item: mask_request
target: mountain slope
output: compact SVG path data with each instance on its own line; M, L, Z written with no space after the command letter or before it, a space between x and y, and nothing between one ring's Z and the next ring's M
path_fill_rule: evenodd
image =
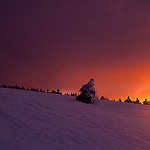
M75 102L75 97L58 95L27 91L0 88L0 144L1 150L101 150L149 150L150 146L150 106L146 106L122 103L116 102L102 101L98 103L94 104L86 104L76 101Z

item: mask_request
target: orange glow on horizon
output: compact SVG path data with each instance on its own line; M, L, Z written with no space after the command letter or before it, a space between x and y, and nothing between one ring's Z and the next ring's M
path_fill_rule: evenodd
M74 70L70 73L68 75L67 70L63 70L64 76L62 73L61 78L58 79L57 84L60 84L60 88L65 90L69 92L78 92L82 85L88 82L90 78L94 78L95 82L95 87L97 91L97 94L99 98L103 95L104 97L108 97L109 99L113 99L117 100L121 98L123 102L129 95L132 100L136 100L136 98L139 98L141 102L144 101L145 98L150 99L150 72L148 69L148 65L144 67L142 66L138 66L138 65L135 67L131 66L127 68L121 69L117 69L121 67L119 66L115 68L111 68L108 70L106 69L98 70L98 67L89 67L85 69L87 71L83 71L83 68L77 68L74 72Z

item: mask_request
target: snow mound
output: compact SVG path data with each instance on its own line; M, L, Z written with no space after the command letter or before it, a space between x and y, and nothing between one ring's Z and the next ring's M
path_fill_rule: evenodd
M98 103L94 104L87 104L75 101L75 97L58 95L27 91L0 88L0 149L3 150L150 150L150 106L146 106L140 105L106 101L102 101Z

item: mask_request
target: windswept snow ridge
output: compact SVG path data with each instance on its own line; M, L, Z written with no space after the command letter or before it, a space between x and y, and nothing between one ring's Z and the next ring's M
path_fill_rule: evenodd
M0 150L150 150L150 106L137 105L117 102L104 101L94 104L86 104L76 101L75 102L75 97L58 95L49 94L36 92L0 88Z

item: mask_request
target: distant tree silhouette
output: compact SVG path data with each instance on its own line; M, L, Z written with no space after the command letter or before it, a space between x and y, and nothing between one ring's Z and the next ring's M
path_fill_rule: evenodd
M8 85L8 88L10 88L14 89L15 87L16 86Z
M8 87L4 84L0 87L6 88Z
M78 100L85 103L94 103L96 99L98 99L96 95L96 91L94 87L94 81L92 78L87 84L83 85L79 91L80 91L80 93L77 97L77 93L71 93L70 95L72 96L76 96L76 100ZM41 87L40 90L37 88L32 88L31 86L30 90L27 86L26 90L24 86L20 86L16 84L17 85L11 85L1 84L0 87L6 88L17 89L25 90L30 91L44 92L45 94L45 89L44 91ZM135 101L133 101L131 100L129 96L128 96L126 100L123 102L138 104L142 104L138 98L137 97ZM62 94L62 91L61 93L59 88L55 91L56 90L52 90L50 93L48 88L46 91L47 93L60 94ZM145 99L143 103L143 105L150 105L150 101L146 99ZM99 99L102 100L110 100L106 97L103 96ZM119 98L118 102L122 102L121 98ZM69 94L70 93L66 93L66 94L63 95L69 95ZM112 100L110 101L116 101L114 100L116 99Z
M25 90L24 86L23 86L19 89Z
M50 89L47 89L47 93L50 93L49 90Z
M60 93L60 89L58 87L57 92L58 95Z
M123 102L132 103L132 101L129 97L129 95L126 100Z
M100 99L101 100L106 100L103 95Z
M106 99L103 95L100 99L101 100L109 100L106 96Z
M56 94L61 94L62 95L62 93L61 93L59 88L56 90L58 91L52 90L51 93Z
M16 85L15 88L17 89L21 89L20 86Z
M56 94L57 92L54 90L51 91L52 94Z
M150 100L149 102L146 98L145 101L142 103L145 105L150 105Z
M30 91L33 91L33 88L31 86Z
M59 88L58 87L56 94L61 94L62 96L62 93L61 93Z
M77 93L71 93L71 96L77 96Z
M39 92L39 89L37 87L35 91Z
M34 88L30 88L33 90L31 91L36 91L36 89Z
M68 93L63 94L69 96L69 93Z
M134 104L141 104L140 100L137 98L136 101L133 101Z
M118 101L121 102L122 102L122 101L120 97Z
M27 86L26 90L24 86L21 86L21 87L16 84L17 85L7 85L3 84L1 85L0 86L1 87L7 88L18 89L30 91L42 92L46 93L45 92L45 90L40 89L40 91L39 90L38 88L32 88L31 86L30 90ZM61 94L60 91L59 94Z

